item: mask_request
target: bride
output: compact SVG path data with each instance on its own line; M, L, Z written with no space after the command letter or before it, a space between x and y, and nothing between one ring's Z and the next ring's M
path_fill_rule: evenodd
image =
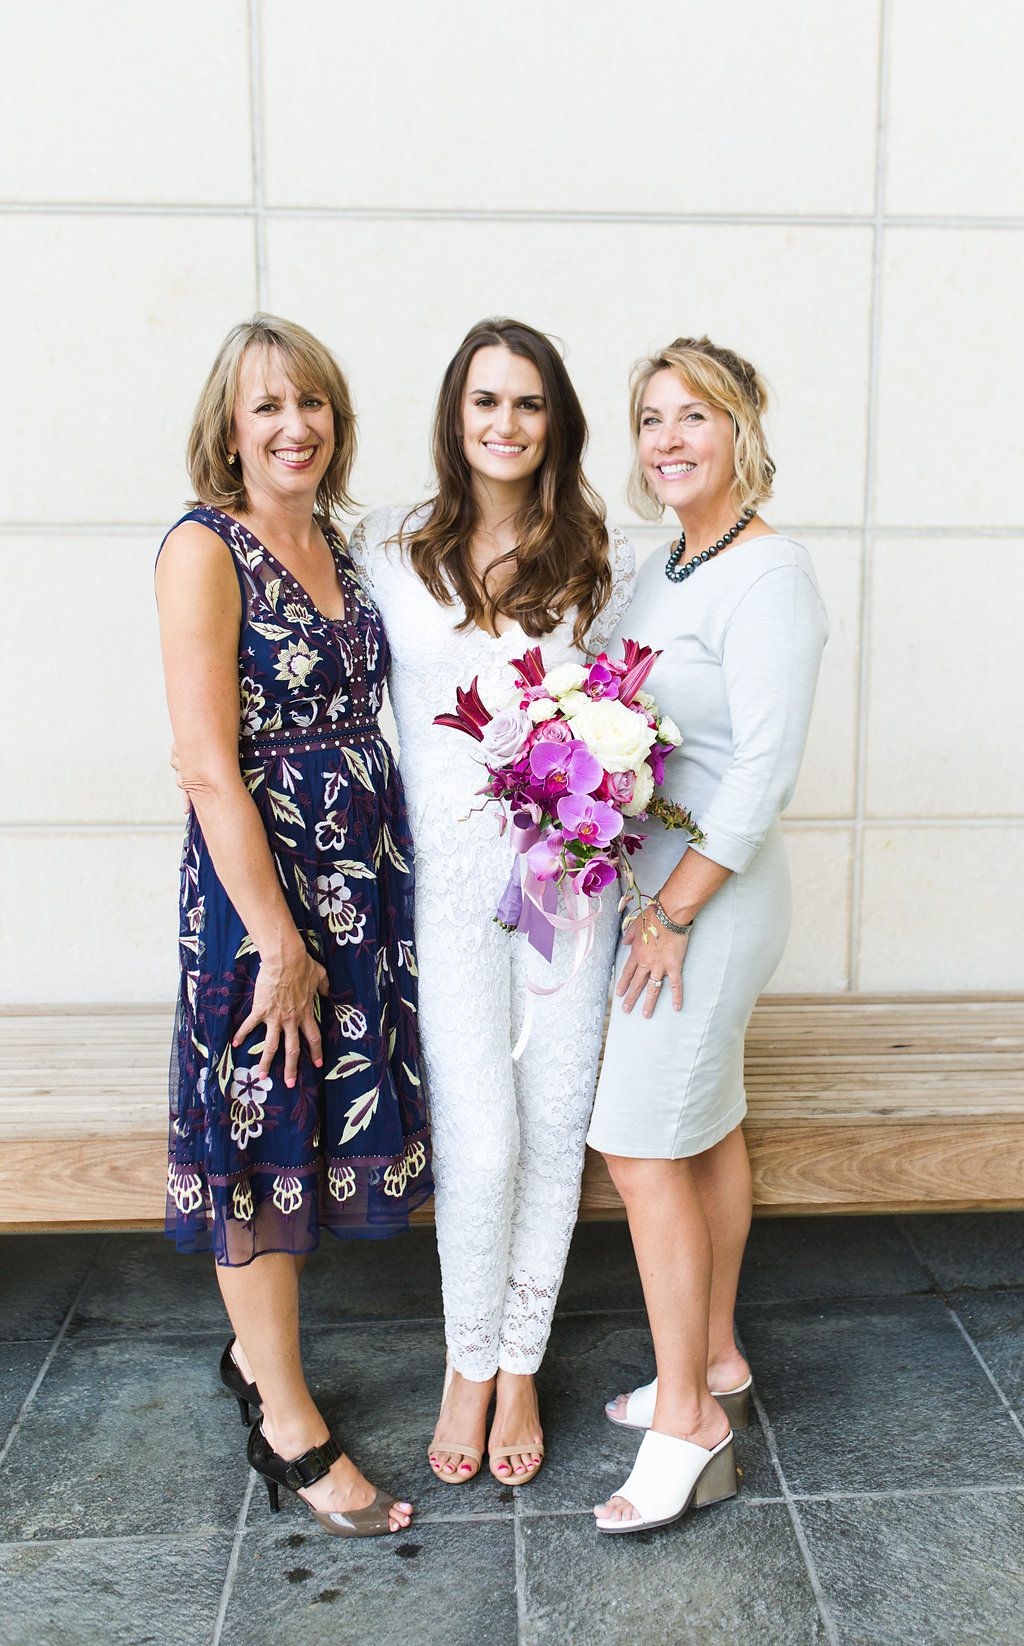
M634 555L627 538L604 525L603 508L581 473L587 424L561 358L547 337L522 323L487 320L471 329L444 374L432 437L438 494L424 505L376 510L353 533L349 552L382 614L392 654L389 682L415 849L419 1027L432 1123L436 1227L443 1283L447 1360L442 1405L428 1459L438 1479L455 1484L478 1473L486 1444L492 1473L504 1483L523 1484L536 1474L544 1453L534 1380L544 1352L575 1218L617 923L614 896L606 896L593 950L576 977L558 994L538 997L532 1034L518 1064L510 1056L527 1008L527 974L548 987L572 972L572 934L559 933L550 966L493 918L512 865L512 852L476 796L484 775L476 745L432 721L455 706L455 691L477 676L483 701L499 707L514 686L510 661L539 644L546 670L601 650L627 610L634 584ZM489 1435L485 1427L492 1393L496 1404Z

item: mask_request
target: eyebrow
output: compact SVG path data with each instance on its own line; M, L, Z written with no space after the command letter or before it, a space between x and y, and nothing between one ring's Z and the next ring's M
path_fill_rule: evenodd
M695 400L690 402L686 402L681 405L679 411L686 411L697 408L710 409L709 404L699 400ZM661 415L661 408L653 405L644 405L641 409L641 414L648 412L654 412Z
M477 387L469 390L469 394L482 394L495 399L501 398L500 393L487 388ZM532 400L542 402L544 398L542 391L534 393L530 392L515 396L516 400Z
M249 404L258 404L266 400L278 401L286 397L264 384L262 393L254 393L249 397ZM292 384L299 398L310 397L329 398L324 389L311 386L302 387Z

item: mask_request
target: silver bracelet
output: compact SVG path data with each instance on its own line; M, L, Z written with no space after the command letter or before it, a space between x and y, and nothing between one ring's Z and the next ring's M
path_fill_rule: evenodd
M683 925L672 920L665 912L660 902L660 897L655 897L652 905L656 918L662 926L675 935L687 935L692 931L693 922Z

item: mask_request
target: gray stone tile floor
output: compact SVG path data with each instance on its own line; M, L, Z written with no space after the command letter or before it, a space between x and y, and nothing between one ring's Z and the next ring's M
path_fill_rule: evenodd
M626 1226L590 1223L578 1228L540 1388L549 1454L529 1487L507 1488L485 1473L461 1489L438 1484L425 1464L444 1364L438 1276L432 1229L380 1243L325 1243L304 1277L304 1344L308 1375L326 1414L366 1473L417 1505L408 1533L368 1542L329 1540L289 1493L276 1517L246 1465L237 1407L217 1382L217 1360L228 1333L209 1260L178 1256L158 1234L9 1236L0 1239L0 1634L1 1646L399 1646L561 1646L751 1646L882 1643L886 1646L1019 1646L1024 1639L1024 1214L758 1220L748 1249L737 1321L757 1378L759 1421L736 1438L742 1481L738 1499L660 1530L612 1540L596 1533L589 1510L625 1478L637 1439L603 1420L602 1400L649 1377L654 1367Z

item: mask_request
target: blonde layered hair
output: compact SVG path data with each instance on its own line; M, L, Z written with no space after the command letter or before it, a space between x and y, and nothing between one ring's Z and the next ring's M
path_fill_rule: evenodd
M356 420L346 379L330 351L300 325L260 312L250 319L235 326L225 338L197 403L187 444L186 466L197 497L192 506L213 506L230 513L247 513L249 501L240 464L229 462L229 444L243 361L250 350L259 350L265 360L273 350L279 354L286 373L296 390L324 395L333 410L335 449L316 493L316 511L322 519L329 520L335 511L344 512L354 507L347 487L356 450Z
M752 365L732 351L715 345L706 336L699 338L678 338L655 355L637 361L632 370L630 384L630 411L634 458L626 493L629 503L643 519L659 519L664 507L645 478L638 455L641 410L649 381L660 371L671 370L689 386L700 399L729 415L734 429L734 482L731 496L738 514L771 498L775 466L768 452L762 419L768 403L767 388Z

